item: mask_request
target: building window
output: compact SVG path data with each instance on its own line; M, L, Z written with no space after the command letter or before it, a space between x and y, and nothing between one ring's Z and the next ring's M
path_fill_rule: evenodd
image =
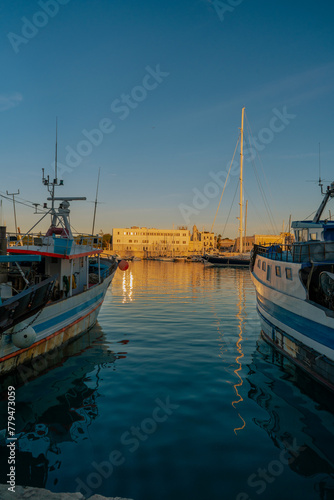
M262 263L262 270L265 271L266 271L266 263L264 260Z
M267 281L269 281L270 283L271 279L271 265L268 265L267 268Z
M183 244L186 244L186 241L183 241Z
M286 268L286 277L288 280L292 280L293 279L292 276L292 269L290 268Z
M129 243L132 243L132 240L129 240Z
M275 266L275 270L276 276L281 277L281 267L279 266Z

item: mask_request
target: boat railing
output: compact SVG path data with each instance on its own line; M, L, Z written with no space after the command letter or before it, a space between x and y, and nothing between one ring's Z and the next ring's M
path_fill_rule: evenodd
M46 236L40 233L31 233L24 235L13 233L7 233L7 248L17 248L24 247L29 250L33 247L46 247L46 251L57 253L57 249L61 250L60 253L70 253L73 246L73 244L87 247L87 249L91 249L102 250L103 239L102 236L82 233L73 233L73 239L58 235Z
M255 245L254 249L258 255L274 260L297 263L310 262L323 262L334 261L334 241L325 242L327 241L311 241L299 243L273 245L269 246Z

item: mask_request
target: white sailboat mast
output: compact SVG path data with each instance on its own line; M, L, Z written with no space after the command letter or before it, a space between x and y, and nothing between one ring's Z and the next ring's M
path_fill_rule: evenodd
M240 147L240 179L239 177L240 185L240 200L239 229L239 236L240 240L239 251L241 254L243 251L243 137L244 117L244 113L245 107L243 107L242 110L241 126Z

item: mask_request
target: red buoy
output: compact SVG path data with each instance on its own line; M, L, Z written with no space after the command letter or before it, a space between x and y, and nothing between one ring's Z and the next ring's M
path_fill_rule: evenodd
M129 265L127 261L123 260L121 260L118 264L119 269L123 271L126 271L129 267Z

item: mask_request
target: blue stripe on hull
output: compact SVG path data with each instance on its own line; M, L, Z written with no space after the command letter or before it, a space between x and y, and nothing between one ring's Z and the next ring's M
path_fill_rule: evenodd
M334 329L308 319L285 309L262 296L257 291L257 299L261 308L274 319L276 319L283 324L296 331L302 335L331 349L334 349Z
M79 313L83 311L87 308L96 304L103 298L104 292L103 292L89 300L51 319L39 324L34 327L37 334L45 330L47 330L71 318Z

